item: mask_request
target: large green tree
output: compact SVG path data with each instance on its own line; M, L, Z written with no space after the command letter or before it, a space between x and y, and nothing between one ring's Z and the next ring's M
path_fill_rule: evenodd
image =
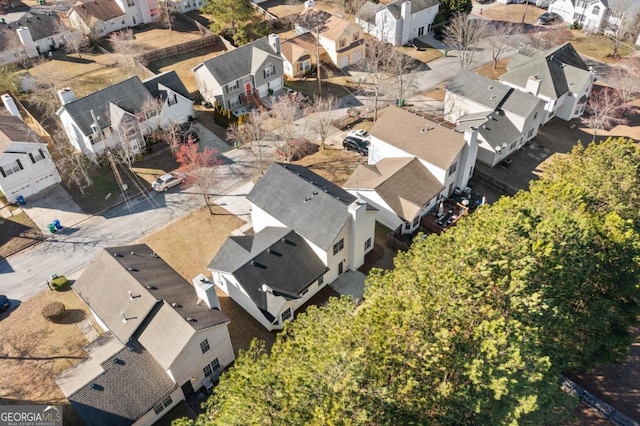
M472 0L440 0L439 12L443 17L445 21L450 19L454 15L459 13L466 14L470 13L472 9Z
M215 32L230 31L232 37L236 44L244 44L261 36L266 34L267 28L263 18L257 14L251 4L251 0L207 0L205 4L201 9L203 13L213 16L213 21L210 25L210 29Z
M259 343L239 356L235 366L223 376L207 411L197 422L226 425L255 424L287 425L452 424L556 424L571 413L576 402L558 388L559 373L620 360L631 341L630 326L635 325L640 311L638 299L638 274L640 257L639 212L640 147L621 138L585 148L579 147L565 158L556 159L541 180L531 184L531 190L482 208L443 235L419 238L406 253L398 254L394 271L370 273L364 301L358 308L348 299L334 300L322 308L312 308L302 314L280 334L269 355Z

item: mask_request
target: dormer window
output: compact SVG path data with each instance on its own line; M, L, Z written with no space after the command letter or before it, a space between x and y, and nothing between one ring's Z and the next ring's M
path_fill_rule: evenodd
M275 75L275 67L273 64L269 64L265 67L264 72L264 77L267 78L271 76Z
M595 15L599 15L600 13L600 7L598 6L594 6L592 10L592 14Z
M171 95L167 98L168 100L168 106L171 106L177 103L177 96L175 93Z
M95 124L91 124L90 127L92 134L97 134L99 131L99 129L97 125Z
M359 33L357 32L353 34L353 42L356 42L359 38Z
M344 38L342 39L340 39L338 43L338 48L341 49L345 47L346 45L346 39Z

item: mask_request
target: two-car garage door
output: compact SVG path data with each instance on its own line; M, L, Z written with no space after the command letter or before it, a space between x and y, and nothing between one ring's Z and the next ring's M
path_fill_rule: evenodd
M25 198L35 194L44 189L58 182L59 182L58 174L53 172L50 173L30 181L18 184L10 188L6 188L7 194L7 199L12 202L16 202L16 197L19 195Z

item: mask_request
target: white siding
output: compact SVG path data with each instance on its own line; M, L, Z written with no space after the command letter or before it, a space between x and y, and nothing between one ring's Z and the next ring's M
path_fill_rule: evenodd
M16 197L20 195L26 198L37 193L51 185L61 181L60 176L45 144L22 142L11 142L5 151L5 153L0 155L0 166L5 170L6 178L0 174L0 189L5 195L10 202L16 202ZM40 157L40 150L44 155L44 159L32 163L29 153L33 155L35 160ZM15 169L17 165L18 160L24 169L17 168L16 172L7 173L9 168Z
M144 415L133 424L133 426L150 426L152 425L166 414L176 405L181 401L184 400L184 395L181 388L179 387L172 392L170 396L173 402L161 412L157 416L153 408L153 407Z

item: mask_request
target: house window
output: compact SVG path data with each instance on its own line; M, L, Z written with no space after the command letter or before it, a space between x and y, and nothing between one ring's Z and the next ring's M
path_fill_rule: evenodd
M135 1L133 0L127 0L127 6L130 7L134 7L135 5Z
M529 130L527 137L528 139L532 137L534 130L533 128Z
M275 67L273 64L269 64L265 67L264 72L264 78L267 78L271 76L275 75Z
M317 284L318 282L318 287L322 286L324 283L324 277L322 276L318 279Z
M177 103L177 95L174 93L173 95L168 97L168 106L171 106Z
M220 369L219 359L217 358L216 357L210 365L213 372L214 370L214 372Z
M515 141L511 143L510 146L510 150L513 150L515 148L516 142L517 141Z
M333 247L333 255L335 255L341 251L344 247L344 239L341 239L341 240L334 244Z
M163 403L164 408L168 408L172 403L173 402L171 397L169 396L163 401L162 405Z
M121 24L124 25L125 25L126 22L124 18L121 20Z
M200 346L203 354L210 350L210 348L209 344L208 339L206 339L200 343Z
M206 377L207 377L211 376L213 372L210 364L208 364L203 368L203 372L205 376Z
M237 80L232 83L228 84L226 87L226 92L228 93L232 91L237 90L239 87L239 83Z
M538 115L538 112L535 112L534 115L533 120L536 120Z
M592 14L595 15L599 15L600 11L600 7L598 6L594 6L592 10Z
M307 288L306 288L300 292L300 296L303 296L307 294L309 289Z
M310 60L306 60L300 63L300 71L306 71L310 69L311 68L311 64Z
M419 223L421 217L419 216L421 215L419 215L414 218L412 226L415 228Z
M154 410L155 414L158 415L164 410L164 408L162 404L160 404L156 406L155 405Z
M241 101L240 96L237 96L232 98L228 100L229 105L229 108L235 108L235 107L240 105L241 103Z
M287 308L282 314L282 322L286 321L287 320L291 319L292 314L291 313L291 308Z
M28 154L31 160L34 164L39 161L43 160L45 157L44 153L43 151L39 149L37 152Z
M15 164L13 165L7 165L3 166L0 170L2 170L2 176L5 177L9 176L23 169L22 162L21 164L20 160L16 160Z
M473 165L470 169L469 177L472 177L473 175L474 167Z
M451 194L453 192L455 184L455 182L452 182L449 187L448 193Z
M357 42L355 41L359 40L359 33L357 32L353 34L353 42Z
M345 47L346 45L346 39L342 38L344 39L340 39L338 44L338 48L341 49Z
M365 241L364 245L364 249L367 250L371 247L372 241L371 237L370 237Z
M159 404L154 407L154 411L156 415L160 414L163 410L169 407L172 403L173 402L171 397L169 395L163 402Z
M456 171L457 167L457 162L450 167L448 172L448 176L450 176Z

